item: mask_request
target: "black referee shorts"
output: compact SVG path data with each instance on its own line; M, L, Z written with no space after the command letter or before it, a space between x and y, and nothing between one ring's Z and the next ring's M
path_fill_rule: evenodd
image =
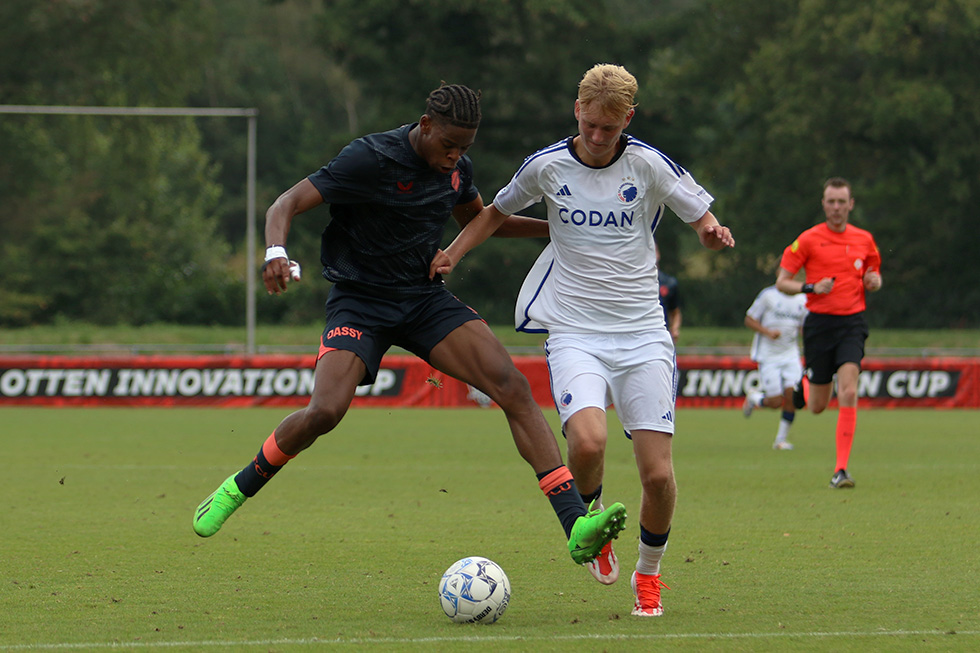
M811 384L830 384L836 371L845 363L852 362L860 367L864 354L865 342L870 331L863 311L855 314L846 316L811 313L805 318L803 329L804 356Z
M393 346L399 346L428 361L431 350L451 332L468 321L483 319L476 311L458 299L444 287L422 293L382 296L338 283L330 291L326 304L326 325L321 338L320 355L330 350L339 349L353 352L363 361L367 369L366 374L360 385L367 385L375 382L383 355Z

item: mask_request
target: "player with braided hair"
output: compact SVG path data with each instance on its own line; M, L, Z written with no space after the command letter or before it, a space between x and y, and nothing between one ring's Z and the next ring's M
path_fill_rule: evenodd
M467 129L477 129L481 119L479 100L482 92L475 92L463 85L443 85L431 93L427 99L426 114L433 116L439 116L451 125Z
M532 466L565 531L570 554L576 563L591 561L625 526L625 507L617 503L604 510L587 510L560 453L554 434L532 396L527 380L515 367L509 355L477 313L448 292L440 275L430 274L430 262L436 256L450 215L463 227L485 207L473 179L473 165L466 152L474 142L480 119L479 93L461 85L442 85L429 95L425 112L416 123L355 139L329 163L282 194L267 211L265 233L267 247L262 279L269 294L281 294L295 278L284 246L293 217L328 202L332 219L323 232L320 252L324 277L333 283L326 304L326 321L315 366L314 386L308 406L285 417L265 441L253 461L228 479L196 509L193 520L194 532L203 537L213 536L248 497L254 496L283 465L338 425L350 406L358 386L374 383L383 356L393 344L412 352L437 369L484 392L503 409L520 455ZM514 215L494 234L500 236L547 236L547 222Z

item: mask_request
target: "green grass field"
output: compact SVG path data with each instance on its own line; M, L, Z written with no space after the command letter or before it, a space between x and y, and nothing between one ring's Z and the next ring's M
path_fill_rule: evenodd
M858 488L830 491L835 413L799 416L791 436L797 450L777 453L770 448L778 414L759 410L747 421L738 410L681 410L673 455L681 494L664 566L666 616L657 620L632 618L628 575L636 560L637 525L633 519L616 547L625 576L612 587L601 586L568 558L560 525L510 440L502 414L494 410L353 409L340 427L292 462L213 537L202 541L190 529L196 503L247 462L286 411L279 409L106 409L2 408L0 412L5 450L0 533L0 651L116 650L235 651L381 650L616 651L666 649L682 651L972 651L980 649L980 593L977 589L980 477L980 411L863 410L850 468ZM492 626L455 625L442 615L435 592L440 575L454 560L473 553L499 561L510 577L514 596L506 615ZM636 509L639 491L630 449L612 418L605 495Z

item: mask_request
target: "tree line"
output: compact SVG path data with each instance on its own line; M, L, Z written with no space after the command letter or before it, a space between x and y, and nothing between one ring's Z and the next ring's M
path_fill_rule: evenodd
M980 327L980 243L970 235L980 184L980 91L974 73L980 57L980 0L771 0L755 3L738 0L240 0L169 0L165 2L8 0L0 5L0 105L258 107L258 221L278 194L325 163L351 139L418 119L429 91L445 81L481 89L484 118L472 151L478 184L487 203L527 155L574 132L573 102L579 78L595 62L625 65L640 81L637 114L628 131L685 165L716 199L713 211L736 234L737 248L720 256L703 256L692 233L669 213L657 232L664 269L680 277L687 321L706 326L739 324L756 291L773 282L781 250L802 230L822 220L819 198L824 178L841 175L853 182L857 203L852 222L873 232L882 251L885 290L870 299L871 324L905 327ZM0 115L0 326L66 322L240 324L245 310L245 122L231 119ZM517 290L542 242L493 238L468 256L447 283L493 323L509 323ZM320 231L330 217L323 207L295 220L288 250L304 264L305 279L282 298L258 297L260 322L307 321L319 318L328 285L317 278Z

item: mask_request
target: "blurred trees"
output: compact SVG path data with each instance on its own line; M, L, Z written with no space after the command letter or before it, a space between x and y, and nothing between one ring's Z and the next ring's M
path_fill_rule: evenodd
M872 231L882 251L885 291L870 299L872 323L908 327L977 325L980 321L980 288L964 279L980 277L976 267L965 273L962 262L980 260L980 244L963 236L972 222L972 205L980 196L980 89L970 81L980 57L980 3L975 0L896 0L846 4L837 0L778 1L759 3L713 0L693 8L686 21L698 23L700 33L686 49L659 53L653 58L669 91L694 97L695 112L681 118L683 130L696 135L694 159L707 165L705 179L716 192L718 213L736 229L739 248L724 260L729 273L699 288L707 296L744 298L741 286L755 277L757 286L771 282L778 253L802 230L823 219L819 203L823 179L842 175L854 183L856 206L851 222ZM717 71L707 80L705 71Z
M242 313L241 275L229 269L230 244L219 236L214 212L223 191L216 182L216 163L202 150L196 124L189 119L0 115L0 280L0 324L16 325L46 322L60 318L88 320L99 324L163 321L211 321L210 316ZM198 10L196 2L138 3L114 0L75 3L10 0L0 7L0 103L11 104L180 106L201 81L197 61L207 54L206 31L214 16Z
M572 107L580 75L595 62L621 62L640 79L640 106L629 131L684 164L716 198L715 213L736 233L737 249L719 256L701 252L689 228L672 218L658 229L664 267L681 278L689 323L736 325L759 288L772 282L780 252L801 230L821 220L820 187L827 176L842 175L854 182L857 200L854 223L873 231L883 251L885 290L872 298L871 322L898 327L980 326L980 254L968 234L969 213L980 192L980 94L971 70L980 58L980 0L879 0L858 4L829 0L671 0L509 0L503 3L474 0L169 0L165 2L10 0L0 5L0 104L259 107L258 221L278 194L325 163L354 137L418 119L428 92L444 80L482 89L484 119L473 151L478 183L487 203L528 154L575 131ZM0 324L31 324L62 318L105 323L163 321L242 323L244 306L245 137L242 120L0 116ZM496 323L509 323L518 286L543 243L493 238L468 256L448 281L454 291ZM306 278L283 298L259 297L259 320L312 320L321 315L327 284L316 278L319 234L329 216L323 207L295 220L289 251L304 264Z

